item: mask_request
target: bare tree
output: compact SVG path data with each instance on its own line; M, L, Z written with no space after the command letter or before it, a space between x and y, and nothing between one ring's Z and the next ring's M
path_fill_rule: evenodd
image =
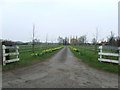
M69 44L69 40L66 36L63 43L64 45L68 45Z
M111 30L111 34L109 38L108 36L108 44L112 46L115 46L116 42L114 35L114 34Z
M92 41L93 45L97 44L96 43L96 38L93 38Z
M34 43L35 45L40 44L40 40L36 38L35 40L34 38Z
M96 28L96 38L95 49L95 53L97 53L97 49L98 37L98 28Z
M97 49L98 37L98 26L96 29L96 34L95 34L93 39L92 40L94 46L95 52L96 53L97 53Z
M59 36L58 39L57 39L59 44L62 45L64 40L63 39L63 38Z
M87 40L86 35L84 35L78 38L78 43L81 44L85 44Z

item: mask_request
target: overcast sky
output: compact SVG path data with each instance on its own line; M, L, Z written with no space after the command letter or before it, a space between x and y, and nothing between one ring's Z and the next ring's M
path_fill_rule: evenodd
M56 41L58 37L59 36L63 37L67 36L68 37L77 35L78 37L82 35L87 35L88 41L92 41L91 40L96 32L96 27L98 27L99 36L98 34L99 41L100 40L104 38L105 39L110 35L110 31L114 31L112 32L116 35L118 35L118 0L3 0L1 3L0 8L1 6L0 12L2 12L0 15L0 26L2 34L2 38L17 41L31 41L32 37L32 32L33 24L35 24L35 37L41 40L41 41L45 41L46 40L46 36L48 33L48 41ZM1 37L1 32L0 35Z

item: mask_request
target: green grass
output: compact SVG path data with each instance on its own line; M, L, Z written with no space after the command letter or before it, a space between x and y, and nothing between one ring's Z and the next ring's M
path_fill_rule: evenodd
M19 57L20 59L20 61L18 62L11 63L6 65L2 67L2 71L6 71L16 69L22 67L28 66L34 64L35 64L48 58L52 56L58 52L60 50L57 50L50 53L47 53L43 55L39 56L33 56L32 57L31 52L20 53ZM39 53L42 51L37 51Z
M34 48L35 51L46 49L57 47L61 46L59 45L35 45ZM19 49L20 53L22 51L32 51L32 45L19 45Z
M90 66L94 67L94 68L106 71L116 73L118 73L119 69L118 71L118 65L114 65L109 63L100 62L98 61L99 55L93 51L89 50L85 50L84 48L74 47L80 50L80 52L76 52L71 49L71 50L74 54L74 55L80 59L85 63L86 63Z

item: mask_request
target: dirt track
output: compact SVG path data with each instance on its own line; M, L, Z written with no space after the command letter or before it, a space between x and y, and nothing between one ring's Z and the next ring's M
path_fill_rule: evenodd
M97 70L90 67L83 63L73 55L69 49L69 48L66 47L63 49L54 56L51 58L35 65L34 65L16 70L15 70L8 72L3 73L3 87L6 88L117 88L118 86L118 75L110 73Z

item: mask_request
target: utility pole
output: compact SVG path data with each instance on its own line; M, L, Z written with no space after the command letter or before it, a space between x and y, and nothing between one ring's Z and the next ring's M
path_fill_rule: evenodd
M35 43L34 39L35 35L35 25L33 23L33 41L32 46L33 52L34 54L34 49Z

